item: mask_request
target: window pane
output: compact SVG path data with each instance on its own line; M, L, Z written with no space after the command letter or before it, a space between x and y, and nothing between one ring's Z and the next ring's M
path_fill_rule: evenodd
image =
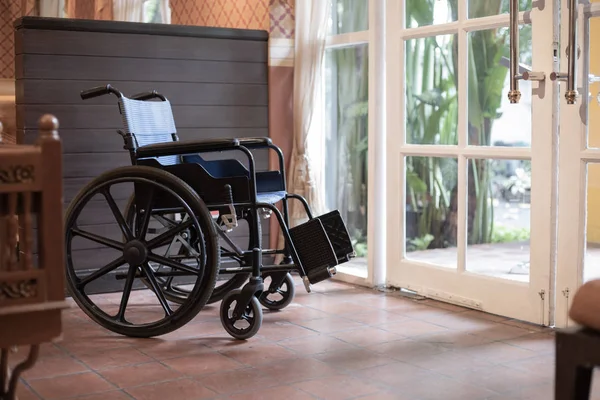
M596 163L589 163L587 166L587 185L586 183L587 195L586 220L585 251L583 270L583 282L587 282L591 280L600 278L600 210L598 206L600 199L600 164Z
M367 234L367 194L368 106L368 44L362 44L356 46L327 50L326 57L325 95L327 118L327 126L324 146L325 158L324 176L326 195L326 205L329 210L338 209L346 223L358 256L352 262L340 265L341 269L347 268L362 269L359 273L366 276ZM351 273L358 271L345 271Z
M423 26L448 23L457 20L457 0L406 0L405 4L406 28L414 28Z
M537 83L527 80L519 80L521 95L520 103L510 104L508 97L510 82L509 70L510 66L509 30L505 28L471 32L468 37L469 51L468 110L468 144L478 146L498 146L529 147L531 143L531 114L532 84L537 86ZM531 25L520 26L520 63L522 67L531 65L532 52L531 33Z
M600 18L596 17L594 18L589 18L589 23L587 35L587 39L581 43L583 54L588 54L588 58L586 61L590 77L589 86L587 114L588 127L587 132L587 145L591 148L600 148L600 53L600 41L596 38L600 38Z
M411 144L432 144L453 145L457 144L458 103L456 85L456 61L453 55L456 49L456 35L444 35L406 41L405 78L406 122L406 143Z
M529 282L530 244L531 160L469 159L468 163L467 236L466 270L470 272L499 278Z
M143 7L144 17L144 22L153 23L162 23L162 18L160 6L160 0L149 0L144 3Z
M368 10L368 0L332 0L332 17L330 21L330 27L329 31L332 35L363 31L369 29L368 21L369 17Z
M456 268L457 264L457 190L458 169L456 158L423 157L411 157L406 157L406 184L405 188L406 198L405 230L406 234L406 258L448 268Z
M495 15L509 13L509 0L487 0L483 1L479 0L469 0L468 5L468 18L478 18ZM532 6L532 0L519 0L519 10L522 11L530 10Z

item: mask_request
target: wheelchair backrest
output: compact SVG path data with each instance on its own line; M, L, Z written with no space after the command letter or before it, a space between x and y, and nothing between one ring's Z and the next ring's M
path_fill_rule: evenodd
M174 141L174 134L176 134L176 129L171 107L169 100L161 101L145 101L129 99L123 96L119 100L119 105L126 133L132 135L138 147L146 145ZM155 157L163 165L172 165L181 163L181 158L179 155Z

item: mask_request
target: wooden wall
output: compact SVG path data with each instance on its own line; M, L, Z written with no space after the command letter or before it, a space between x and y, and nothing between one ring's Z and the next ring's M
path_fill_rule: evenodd
M180 139L268 136L268 33L263 31L166 25L139 24L123 22L52 19L29 17L20 20L16 32L16 80L17 136L20 143L29 143L35 140L37 119L44 113L55 114L59 120L64 152L64 207L87 182L107 170L131 163L116 129L123 128L115 97L107 96L82 102L79 91L95 86L110 83L126 94L156 89L168 97L172 104ZM86 223L91 231L118 235L118 229L106 205L99 203L97 212L89 215ZM112 253L104 255L88 242L75 250L84 267L96 269L111 261ZM261 151L255 155L259 170L268 169L268 155ZM246 233L241 231L240 244L247 243ZM123 206L128 194L124 193L117 201ZM263 237L268 238L268 224L263 224Z

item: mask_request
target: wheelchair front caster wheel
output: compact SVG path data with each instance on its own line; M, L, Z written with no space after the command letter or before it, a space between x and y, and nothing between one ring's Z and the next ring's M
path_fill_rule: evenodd
M253 296L250 302L241 316L234 318L233 313L241 293L241 289L236 289L226 294L221 304L220 311L220 316L221 322L226 331L233 337L237 339L244 340L251 338L258 332L262 324L263 315L261 306L257 298Z
M295 294L294 280L290 273L286 273L283 281L278 285L272 280L276 277L266 274L262 276L265 278L271 277L271 283L261 295L259 298L260 303L266 308L270 310L281 310L289 305L293 301Z

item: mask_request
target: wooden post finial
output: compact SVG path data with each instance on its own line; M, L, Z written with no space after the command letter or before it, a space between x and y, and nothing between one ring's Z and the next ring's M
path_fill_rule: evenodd
M39 134L38 138L52 138L58 140L59 138L58 134L59 122L57 118L53 115L49 114L44 114L40 119L38 124L39 130Z

